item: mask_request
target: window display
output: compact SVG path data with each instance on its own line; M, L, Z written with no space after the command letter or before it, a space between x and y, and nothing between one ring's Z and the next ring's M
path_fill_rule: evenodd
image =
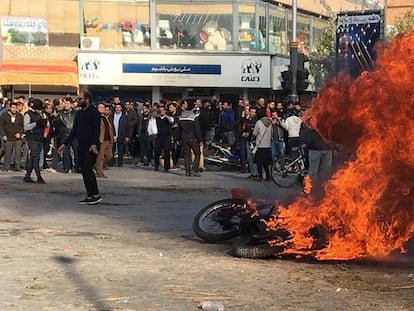
M202 49L212 51L231 51L233 48L232 38L233 20L231 3L206 3L202 2L196 3L187 3L176 3L172 4L160 3L156 5L157 21L157 48L164 49Z
M274 54L278 54L287 55L288 53L288 47L289 39L287 36L286 10L284 7L280 7L271 5L269 11L269 33L268 44L269 48L268 49L270 53Z
M125 1L112 1L84 0L84 10L85 30L88 37L92 37L99 38L99 48L122 49L149 49L150 45L149 8L149 0L131 2Z

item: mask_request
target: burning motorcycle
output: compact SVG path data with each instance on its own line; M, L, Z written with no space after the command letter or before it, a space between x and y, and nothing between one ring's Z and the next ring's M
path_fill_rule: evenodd
M266 226L263 220L267 220L277 212L277 204L267 202L253 203L249 198L251 194L241 189L232 189L232 198L223 199L209 204L199 211L193 221L193 232L200 238L208 242L216 243L223 242L239 237L241 238L231 251L234 256L248 258L264 258L271 257L276 254L283 251L285 247L268 245L267 240L276 240L285 241L289 239L290 233L283 229L270 232L266 230Z
M205 166L208 171L217 171L221 170L225 166L241 167L241 158L240 153L233 150L230 146L226 146L213 141L209 141L204 147L203 154L204 158Z
M279 218L281 224L270 230L268 229L267 222L278 219L279 211L279 204L266 201L255 203L249 199L251 196L249 192L242 189L233 189L231 198L223 199L209 204L199 211L193 221L193 231L200 238L208 242L216 243L228 241L239 237L239 240L233 246L230 252L231 255L244 258L272 258L279 255L286 254L288 250L293 250L294 246L292 243L292 234L282 226L283 220ZM308 249L302 249L298 251L301 253L306 253L311 256L327 245L326 236L327 233L323 226L317 224L308 230L308 234L313 240L313 245Z

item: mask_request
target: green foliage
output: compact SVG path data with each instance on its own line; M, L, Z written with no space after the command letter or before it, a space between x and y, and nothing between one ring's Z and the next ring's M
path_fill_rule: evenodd
M310 73L315 79L315 88L317 91L320 87L322 82L325 78L331 77L335 71L335 62L336 40L336 20L334 17L330 17L328 21L327 26L322 30L320 34L316 39L313 50L310 55L309 59L310 69Z
M414 9L410 9L412 10L406 12L401 16L397 18L394 27L391 28L387 30L386 37L389 41L390 40L396 35L400 33L404 33L414 29Z

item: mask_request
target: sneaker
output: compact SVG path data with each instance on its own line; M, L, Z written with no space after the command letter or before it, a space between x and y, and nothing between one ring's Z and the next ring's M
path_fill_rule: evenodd
M53 168L46 168L46 171L52 173L56 173L57 171Z
M98 195L94 195L96 196L86 197L85 199L78 201L78 204L83 205L94 205L100 202L103 199Z
M97 178L109 178L105 175L96 175Z
M30 183L35 183L35 181L30 177L25 176L23 179L23 182Z
M40 177L42 176L38 177L36 183L41 184L46 184L46 183L42 177Z
M191 172L191 176L200 177L202 176L197 172Z

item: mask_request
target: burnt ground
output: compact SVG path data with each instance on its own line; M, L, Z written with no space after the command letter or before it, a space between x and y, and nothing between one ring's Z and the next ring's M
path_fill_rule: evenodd
M107 173L110 178L99 182L104 201L98 206L80 206L75 203L83 194L83 185L79 174L44 173L46 185L22 184L23 173L0 173L0 287L0 310L91 310L194 311L199 300L212 300L222 303L227 310L414 310L414 282L409 279L409 273L414 272L414 257L400 255L398 263L360 262L318 262L311 260L280 259L264 260L238 259L227 254L232 244L207 244L195 237L191 228L193 217L205 205L216 200L228 197L232 187L245 187L258 190L257 196L277 199L285 203L299 192L299 188L281 189L272 184L247 181L244 175L232 172L205 172L201 178L185 178L182 170L167 174L132 167L121 170L113 168Z

